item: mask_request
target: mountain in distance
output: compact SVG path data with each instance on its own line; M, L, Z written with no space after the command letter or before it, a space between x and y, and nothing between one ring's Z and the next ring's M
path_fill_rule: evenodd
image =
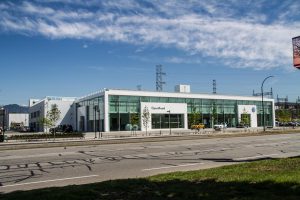
M6 112L11 113L29 113L29 107L27 106L21 106L17 104L11 104L3 106L6 111Z

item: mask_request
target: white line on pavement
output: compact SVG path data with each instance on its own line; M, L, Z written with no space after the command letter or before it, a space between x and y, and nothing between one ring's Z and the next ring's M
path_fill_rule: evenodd
M191 164L178 165L174 166L169 166L154 168L144 169L141 171L149 171L153 170L166 169L170 168L183 167L192 166L204 164L205 163L193 163Z
M0 188L11 187L26 185L34 184L45 183L49 182L62 181L69 180L78 179L87 178L99 176L100 175L91 175L89 176L85 176L75 177L60 179L47 180L43 181L32 182L26 183L15 184L9 185L0 186Z
M261 155L249 157L244 157L232 159L237 161L244 160L254 159L261 158L265 158L275 156L280 154L270 154L266 155Z

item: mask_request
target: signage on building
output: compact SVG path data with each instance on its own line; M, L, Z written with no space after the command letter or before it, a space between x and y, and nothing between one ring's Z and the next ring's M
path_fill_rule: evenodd
M159 107L161 106L157 107L152 106L151 109L154 110L165 110L165 107Z
M300 36L296 37L292 39L293 47L293 61L294 67L298 68L299 70L300 68Z
M150 115L151 113L160 114L165 114L169 113L178 114L186 114L187 112L187 104L185 103L165 103L159 102L161 103L149 102L141 102L141 107L143 107L147 106L149 109Z

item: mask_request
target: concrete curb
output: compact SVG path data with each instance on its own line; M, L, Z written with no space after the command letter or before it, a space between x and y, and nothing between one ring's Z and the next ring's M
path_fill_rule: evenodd
M272 130L265 132L233 132L235 133L227 132L224 133L220 132L216 132L213 134L205 134L183 135L175 135L155 136L137 137L115 138L92 139L68 140L47 141L25 142L16 142L0 143L0 151L9 150L29 149L40 148L62 147L71 146L83 146L94 145L117 144L135 143L150 142L170 141L185 140L204 139L217 138L240 137L253 136L257 136L277 134L285 134L300 133L300 130L284 130L286 131L278 130Z

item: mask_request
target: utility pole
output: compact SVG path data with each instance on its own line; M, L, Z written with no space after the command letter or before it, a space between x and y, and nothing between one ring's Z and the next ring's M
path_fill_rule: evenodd
M162 65L156 65L156 91L161 92L163 91L163 85L166 84L163 80L163 75L167 75L165 74L167 73L163 72L162 67Z
M213 94L216 94L217 93L217 89L216 80L213 80Z

